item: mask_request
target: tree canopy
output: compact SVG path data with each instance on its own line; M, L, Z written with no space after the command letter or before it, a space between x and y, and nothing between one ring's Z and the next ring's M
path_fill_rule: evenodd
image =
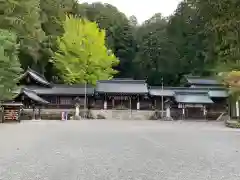
M164 80L164 85L180 85L184 75L213 76L221 72L227 73L239 71L240 45L239 31L240 19L240 5L238 0L205 1L205 0L182 0L173 14L168 17L164 17L159 13L157 13L143 23L139 25L137 18L133 16L128 17L112 5L105 3L82 3L76 0L6 0L1 2L0 11L0 29L10 30L14 34L16 34L16 41L19 45L19 50L17 55L23 69L30 67L39 72L44 73L48 80L55 82L61 82L65 80L61 73L63 70L55 65L51 60L58 53L62 50L56 40L63 39L67 33L64 26L66 15L73 15L80 18L89 23L93 22L101 30L98 32L105 32L105 45L107 50L111 50L112 54L119 60L119 64L113 67L117 74L110 74L114 77L142 79L146 79L150 85L160 85L162 77ZM88 53L83 51L79 48L78 56L85 57ZM91 77L91 82L95 81L96 77ZM100 41L98 37L94 36L95 41ZM96 56L93 61L99 62ZM106 76L107 79L112 76Z
M6 100L12 97L13 90L16 90L16 84L18 80L17 79L19 76L21 72L20 64L17 57L18 45L16 42L17 38L16 35L11 32L7 30L0 30L0 100Z
M135 57L137 45L135 40L134 31L134 27L132 27L131 23L127 17L115 7L109 4L96 3L90 4L85 3L79 5L78 14L81 17L87 18L88 20L96 22L101 29L105 29L106 33L107 47L112 50L113 53L117 56L120 61L119 65L115 68L119 73L115 75L118 77L134 77L133 70L133 66L132 61Z
M72 16L66 17L63 27L65 32L62 37L58 37L58 50L55 54L54 59L55 65L64 81L71 84L78 83L82 83L86 82L90 84L96 84L96 80L104 80L112 78L112 76L117 72L111 68L116 65L117 65L118 61L117 59L111 51L109 51L105 45L105 31L99 29L96 23L89 21L85 19L76 18Z

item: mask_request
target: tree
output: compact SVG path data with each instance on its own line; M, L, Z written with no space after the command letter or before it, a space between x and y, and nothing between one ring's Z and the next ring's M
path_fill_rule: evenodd
M56 81L57 75L56 69L55 69L53 64L49 60L53 57L54 53L58 50L57 43L57 38L58 36L62 36L64 33L63 23L65 20L66 14L71 14L77 4L76 0L40 0L40 4L41 14L40 18L41 20L41 26L43 30L45 33L46 37L42 44L42 57L40 60L40 66L39 70L40 70L42 74L45 74L45 77L49 80Z
M1 1L0 12L1 16L0 17L0 28L10 30L17 34L17 38L20 44L20 60L22 65L32 66L35 67L38 63L38 62L41 57L41 44L45 38L45 34L41 28L40 15L40 9L39 5L41 0L5 0Z
M223 81L230 89L234 94L239 94L240 91L239 86L239 82L240 78L239 74L240 70L239 62L240 58L240 34L238 30L240 26L240 4L238 0L224 0L218 1L190 0L185 1L196 11L198 16L205 21L204 27L202 28L205 34L209 34L207 42L208 44L206 52L207 56L212 58L211 60L213 67L214 72L221 75L220 77Z
M156 15L144 22L142 26L138 29L137 33L138 51L134 61L135 70L136 78L141 79L147 79L149 84L153 85L157 85L161 84L161 77L164 77L164 83L170 85L174 85L177 74L173 67L178 65L172 63L172 58L175 52L172 48L167 35L166 29L168 24L166 19L159 14Z
M212 57L206 55L208 50L210 53L210 48L206 46L208 46L208 39L210 39L209 35L204 32L204 28L206 23L204 19L200 16L199 16L198 12L187 3L182 1L179 5L173 16L170 17L167 28L167 35L172 43L172 45L177 51L177 55L172 61L178 62L176 67L172 67L178 69L179 73L183 75L187 74L198 75L202 76L205 75L210 75L212 66L211 60Z
M238 0L223 0L219 1L187 0L197 10L201 17L207 20L206 26L205 27L205 31L211 32L213 34L212 43L214 47L214 51L216 54L215 63L216 61L216 68L217 72L236 70L236 69L240 70L239 62L240 58L240 34L238 30L240 26L240 4Z
M106 44L108 48L112 50L115 55L120 61L119 65L115 69L120 72L115 76L120 77L134 77L133 70L133 64L132 60L134 59L137 47L134 32L135 34L135 27L133 27L127 17L115 7L109 4L95 3L89 4L85 3L79 5L78 10L78 15L85 18L98 24L99 28L106 30Z
M20 64L17 56L18 48L18 44L16 44L17 36L13 33L7 30L0 30L0 100L4 100L8 99L12 97L12 93L15 88L18 80L17 79L19 76L21 72Z
M95 84L97 80L105 80L111 78L117 72L111 68L116 65L117 65L118 61L114 55L106 48L105 43L105 32L97 27L97 23L89 22L88 20L84 20L77 18L72 17L74 16L66 17L63 28L64 27L65 32L63 36L58 38L58 44L59 50L55 54L54 58L54 62L56 67L60 73L60 77L62 77L65 82L70 84L77 83L86 83Z
M136 27L138 25L138 21L136 16L133 15L129 17L129 21L131 26Z

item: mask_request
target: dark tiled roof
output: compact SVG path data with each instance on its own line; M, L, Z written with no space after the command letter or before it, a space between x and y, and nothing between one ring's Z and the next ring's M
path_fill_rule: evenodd
M49 102L40 97L33 91L29 89L25 88L23 88L21 92L21 94L23 94L32 100L38 103L43 104L49 104Z
M187 79L188 84L199 85L221 85L221 84L220 82L213 78L206 78L194 76L186 76L186 81Z
M116 79L114 80L99 81L97 82L96 91L98 93L109 93L130 94L147 94L148 92L148 88L146 82L143 80L132 80L128 79L116 80Z
M41 84L45 86L51 86L51 83L46 80L44 76L41 75L35 71L29 68L28 69L20 78L20 79L24 78L28 75L36 81Z
M154 86L153 86L149 88L149 94L152 96L162 96L169 97L174 96L175 92L174 90L170 89L165 89L167 88L162 89L162 87Z
M149 94L152 96L167 96L172 97L176 94L194 94L198 93L203 94L207 94L212 98L227 98L229 95L226 89L221 87L209 89L210 88L197 88L179 87L164 87L163 91L162 88L163 87L154 86L149 88Z
M35 92L40 95L84 95L85 93L85 85L64 85L56 84L51 88L45 88L33 86L29 86L27 87ZM94 88L91 86L87 85L86 92L87 95L93 95L94 93Z
M181 87L164 87L162 91L162 87L156 86L151 86L149 90L149 94L153 96L173 96L177 93L183 93L190 94L195 93L193 94L198 93L208 93L209 90L200 88L200 89L195 88Z
M175 97L176 102L180 103L189 104L212 104L213 102L207 94L176 94Z
M225 98L229 97L229 93L225 90L210 90L208 93L211 98Z
M206 93L204 94L208 93L209 90L205 89L199 89L195 88L197 89L185 88L178 88L180 89L177 88L173 90L175 91L175 93L193 94L200 93Z
M225 87L220 85L219 86L215 85L214 87L214 85L210 86L206 86L205 84L205 86L199 85L191 85L190 88L196 89L194 88L199 89L225 89Z

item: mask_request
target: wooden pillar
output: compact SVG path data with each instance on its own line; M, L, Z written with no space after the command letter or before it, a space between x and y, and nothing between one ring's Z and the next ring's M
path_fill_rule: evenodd
M132 100L131 95L129 100L130 110L132 110Z
M157 108L157 101L158 100L154 99L154 107L155 111Z
M121 111L123 108L123 97L121 93L120 97L121 107Z
M1 115L0 119L0 123L3 123L4 121L4 107L2 107L4 106L0 107L0 115Z
M231 97L229 97L227 101L228 107L228 113L229 117L232 117L232 110Z
M113 96L112 101L112 109L115 109L115 100Z
M35 107L33 105L32 109L33 108L32 120L36 120Z
M38 111L38 120L41 120L41 106L39 106Z
M131 95L129 99L130 113L130 119L132 119L132 99Z

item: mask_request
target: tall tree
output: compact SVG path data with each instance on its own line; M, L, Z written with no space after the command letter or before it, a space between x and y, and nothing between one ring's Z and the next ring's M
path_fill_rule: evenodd
M156 85L162 84L161 83L162 76L166 84L171 85L175 84L175 79L177 74L174 70L174 68L178 64L173 64L172 58L175 52L170 45L171 45L168 39L166 29L168 24L166 19L159 14L156 14L151 18L143 23L143 24L138 30L137 34L138 46L138 50L137 55L134 61L136 78L141 79L147 79L149 84Z
M138 25L138 21L136 16L133 15L129 17L129 21L131 26L136 27Z
M134 59L137 46L136 44L135 37L134 32L135 34L135 29L131 26L130 22L126 16L115 7L109 4L96 3L90 4L85 3L79 5L78 13L79 11L79 16L87 18L89 20L97 23L101 29L105 29L106 31L107 47L112 50L112 51L120 61L119 65L115 68L118 72L117 77L133 77L133 71L132 60Z
M58 38L58 43L59 49L54 58L56 68L62 73L60 75L66 83L82 83L86 82L91 84L95 84L97 80L104 80L109 79L117 72L111 68L119 62L114 55L109 51L105 45L105 31L98 28L96 23L81 19L70 16L66 18L64 25L65 32L63 36Z
M13 90L16 88L17 79L19 76L21 72L20 64L17 55L18 48L17 39L16 35L12 33L7 30L1 30L0 28L0 100L5 100L11 98Z
M199 0L201 1L193 0L187 0L198 12L202 17L202 18L207 19L207 23L205 27L205 31L210 31L213 35L212 43L214 47L214 51L217 55L215 60L217 63L217 71L224 71L234 69L240 69L239 63L240 57L240 34L238 30L240 26L240 4L238 0L229 0L213 1L209 1Z
M45 33L42 31L40 19L40 0L1 0L0 13L0 28L7 29L12 31L18 35L18 40L20 43L20 61L23 66L26 64L35 67L38 63L38 62L41 57L41 44L45 38Z
M210 51L208 45L208 40L210 37L204 30L206 22L202 18L198 13L195 8L191 7L188 3L182 1L179 5L174 15L169 18L168 28L167 26L168 37L177 51L178 55L172 60L180 62L178 68L182 72L179 72L183 74L202 75L207 75L211 73L211 69L213 65L211 57L207 55L207 51L211 52Z
M48 80L56 81L57 72L52 63L52 62L48 60L51 59L58 48L57 45L57 38L58 36L62 36L64 32L63 23L65 20L66 14L70 14L73 13L74 7L78 5L76 0L40 0L41 18L41 24L42 28L46 35L46 39L45 40L42 44L43 46L42 50L41 67L40 71L45 74L46 78L50 79Z

